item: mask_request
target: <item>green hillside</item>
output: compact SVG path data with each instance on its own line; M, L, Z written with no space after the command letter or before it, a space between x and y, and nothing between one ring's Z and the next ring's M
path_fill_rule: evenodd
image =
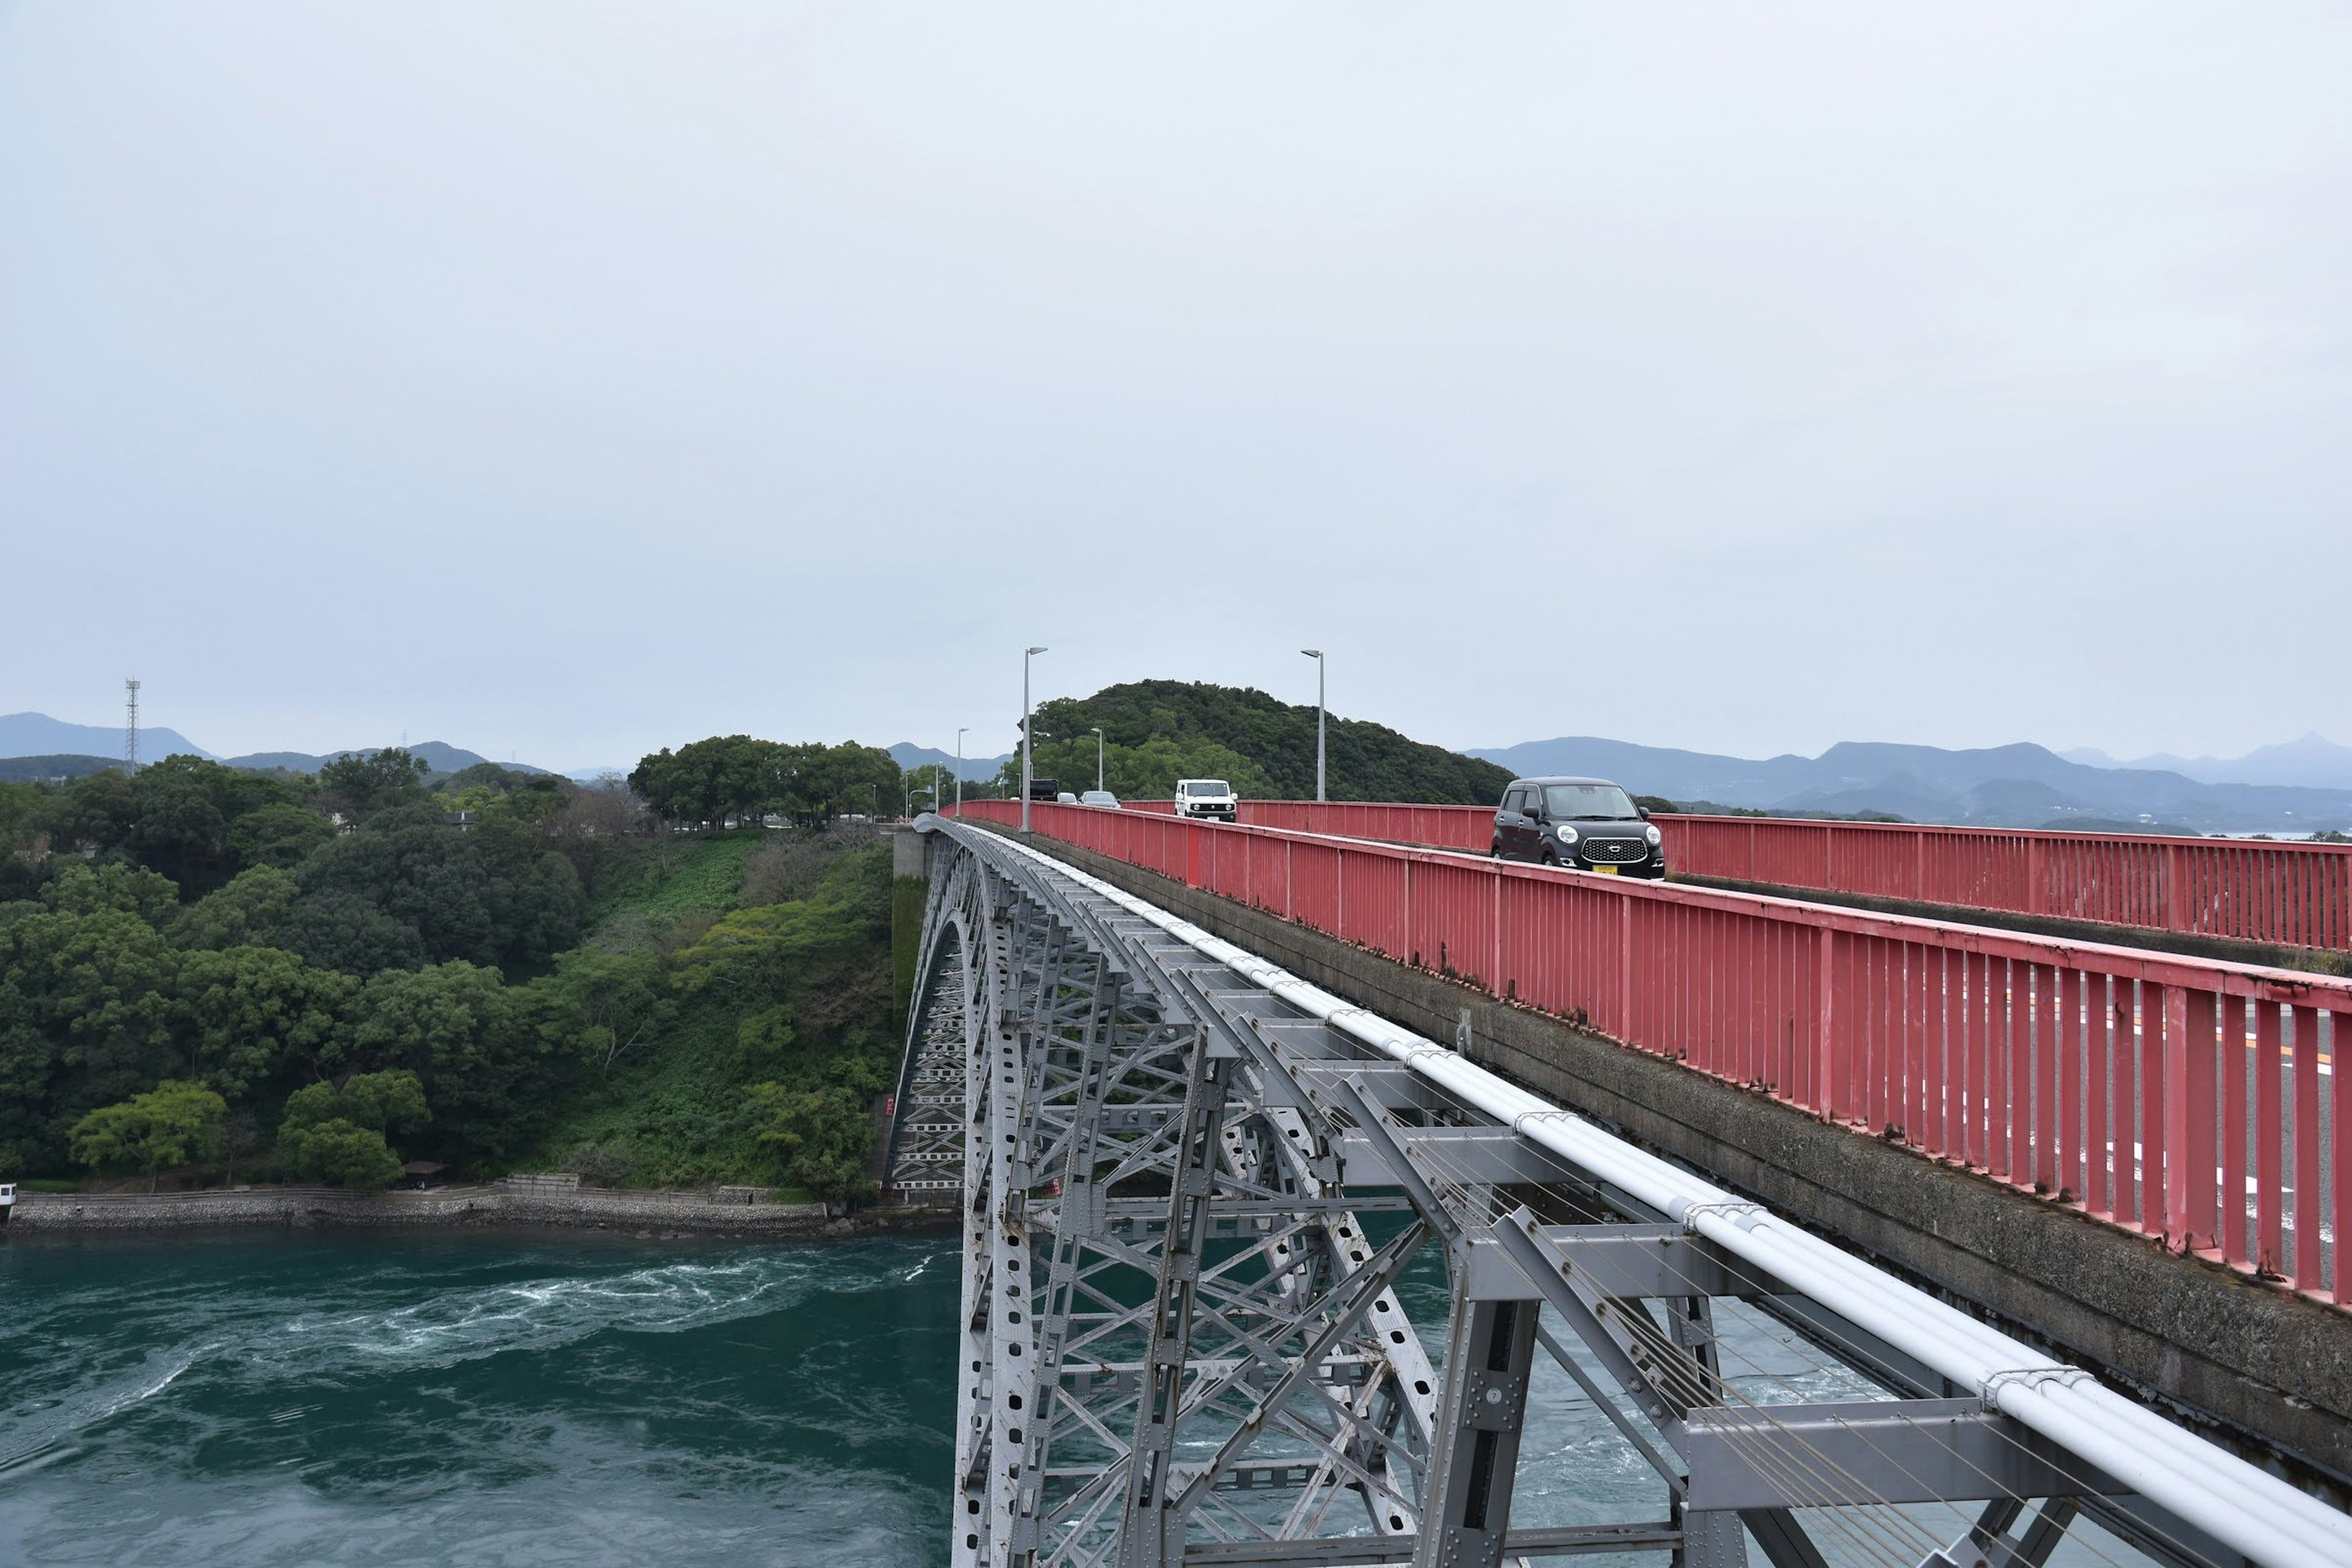
M1316 712L1313 707L1286 704L1262 691L1199 682L1153 680L1116 685L1087 698L1052 700L1037 708L1037 773L1075 790L1092 787L1096 775L1096 725L1104 730L1106 784L1123 798L1167 798L1179 776L1227 776L1245 796L1311 799L1315 793ZM1381 724L1332 716L1328 725L1328 793L1329 799L1492 805L1510 781L1511 773L1495 764L1412 740ZM1017 785L1018 757L1007 767L1007 785Z

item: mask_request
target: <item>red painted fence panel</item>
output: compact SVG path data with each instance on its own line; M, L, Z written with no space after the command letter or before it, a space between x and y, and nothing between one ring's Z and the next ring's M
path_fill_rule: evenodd
M1660 816L1671 870L1676 874L2139 928L2286 946L2352 952L2352 846L1760 818Z
M1038 804L1031 808L1035 832L1275 912L1412 965L1452 976L1621 1041L2124 1226L2338 1303L2352 1301L2352 1279L2339 1278L2332 1239L2352 1222L2352 1088L2333 1068L2336 1043L2352 1025L2352 980L1717 890L1492 861L1372 839L1188 821L1169 816ZM1809 855L1821 873L1917 889L1923 868L1969 861L1977 897L2033 887L2051 864L2097 878L2171 874L2163 842L2048 847L2049 835L1987 835L1965 856L1936 830L1851 842L1797 825L1739 819L1728 848L1788 876ZM1425 834L1446 820L1350 813L1352 826ZM965 816L1016 826L1018 802L966 802Z
M1768 818L1659 816L1671 872L1677 874L1859 897L1873 897L2282 945L2352 952L2352 846ZM1345 802L1244 801L1240 825L1485 853L1492 845L1494 812L1491 807ZM1136 801L1123 809L1167 816L1172 803Z

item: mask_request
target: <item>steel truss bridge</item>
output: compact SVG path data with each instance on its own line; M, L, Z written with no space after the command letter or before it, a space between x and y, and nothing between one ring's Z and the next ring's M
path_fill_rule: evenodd
M2146 1408L1800 1227L1168 913L997 833L926 816L934 849L908 1051L889 1152L892 1186L960 1206L964 1221L951 1557L959 1568L1483 1564L1635 1552L1690 1568L1889 1563L1906 1568L2006 1568L2059 1563L2352 1563L2352 1520ZM1568 1379L1643 1482L1615 1488L1622 1517L1559 1524L1514 1519L1533 1384ZM1736 1325L1755 1325L1846 1373L1840 1398L1759 1399ZM1424 1342L1398 1293L1411 1266L1439 1254L1451 1302L1441 1347Z

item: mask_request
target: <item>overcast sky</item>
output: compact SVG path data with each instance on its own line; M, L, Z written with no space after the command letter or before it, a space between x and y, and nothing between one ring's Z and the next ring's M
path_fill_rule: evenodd
M2315 728L2351 742L2352 9L2340 5L923 6L47 3L0 7L0 708L115 723L123 676L142 678L147 718L219 752L436 739L568 770L717 732L1006 748L1031 642L1041 698L1149 676L1242 682L1312 701L1311 645L1329 651L1332 708L1458 747L1577 733L1762 755L1857 739L2232 753Z

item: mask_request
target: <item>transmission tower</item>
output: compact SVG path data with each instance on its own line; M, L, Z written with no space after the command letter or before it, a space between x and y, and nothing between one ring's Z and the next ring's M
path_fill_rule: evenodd
M139 692L142 682L134 679L127 679L126 683L127 708L124 756L128 771L134 773L139 769L138 715Z

